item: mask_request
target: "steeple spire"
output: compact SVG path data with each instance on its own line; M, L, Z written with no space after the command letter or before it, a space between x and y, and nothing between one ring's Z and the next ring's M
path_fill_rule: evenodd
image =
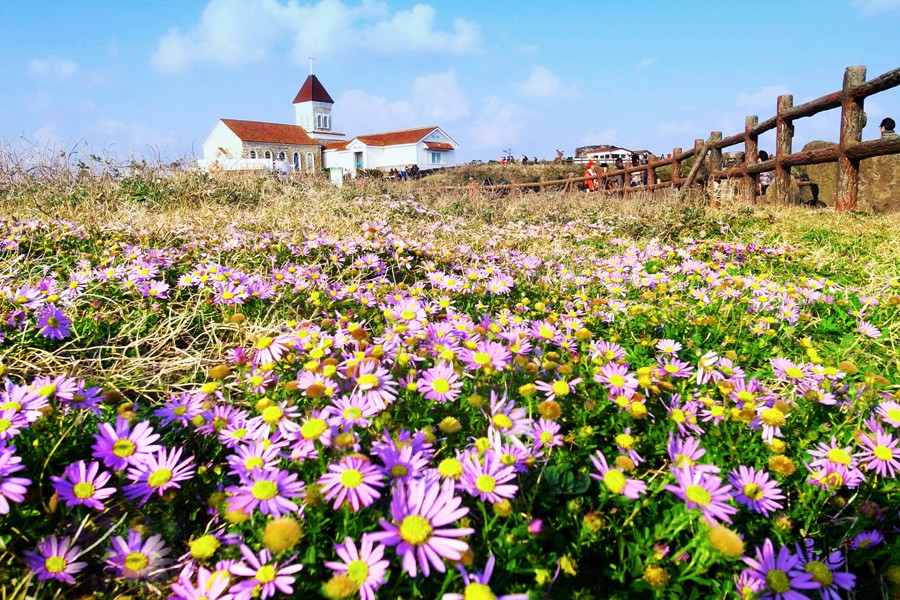
M316 60L311 51L308 56L310 76L314 75L313 74L313 62Z

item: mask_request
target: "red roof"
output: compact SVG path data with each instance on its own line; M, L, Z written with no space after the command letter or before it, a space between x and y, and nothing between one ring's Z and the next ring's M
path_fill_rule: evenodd
M316 76L311 74L308 77L294 99L293 104L310 101L322 102L334 104L333 100Z
M376 134L356 136L357 139L367 146L387 146L417 143L438 127L434 126Z
M243 141L248 142L281 143L295 145L316 146L320 144L312 139L302 127L294 125L227 119L222 119L223 123Z
M324 148L327 150L345 150L350 142L345 140L343 141L338 141L325 144Z
M454 149L452 145L448 143L442 142L425 142L425 147L429 149L446 150L452 150Z

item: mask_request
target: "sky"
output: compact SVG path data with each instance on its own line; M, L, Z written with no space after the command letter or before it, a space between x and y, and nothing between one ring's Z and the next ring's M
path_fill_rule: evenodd
M795 105L840 89L845 67L865 64L869 80L900 66L900 0L758 0L754 2L644 0L639 2L494 0L410 2L399 0L159 0L151 2L100 0L0 0L0 144L14 148L66 150L112 157L167 161L202 156L202 144L220 117L294 124L293 99L311 68L335 101L332 128L351 136L437 124L459 144L458 161L497 159L503 153L550 159L558 148L569 157L579 145L608 144L663 155L719 130L726 136L744 131L745 116L773 117L778 95L792 94ZM839 110L795 122L794 151L810 140L838 138ZM866 100L864 139L878 137L878 123L886 116L900 117L900 90L894 89ZM760 149L774 151L773 135L760 138Z

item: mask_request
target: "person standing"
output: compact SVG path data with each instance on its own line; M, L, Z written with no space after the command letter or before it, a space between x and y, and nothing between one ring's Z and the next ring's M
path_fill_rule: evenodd
M895 120L889 117L884 118L880 124L881 138L898 135L895 132Z
M584 177L591 179L585 179L585 184L587 191L592 192L596 191L597 185L597 181L596 177L597 173L595 168L595 164L592 160L587 163L587 168L584 173Z
M771 185L772 175L771 171L764 171L759 173L758 179L759 185L759 193L764 196L768 187ZM765 151L759 151L758 156L758 162L765 162L769 160L769 154Z

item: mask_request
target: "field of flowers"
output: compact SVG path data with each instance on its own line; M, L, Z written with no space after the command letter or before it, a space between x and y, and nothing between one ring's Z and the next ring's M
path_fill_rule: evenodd
M1 598L466 598L889 598L900 594L900 361L900 229L890 218L737 205L714 209L691 203L587 198L577 194L492 201L400 188L335 189L268 179L228 194L136 197L122 182L91 197L6 194L0 224L0 592Z

